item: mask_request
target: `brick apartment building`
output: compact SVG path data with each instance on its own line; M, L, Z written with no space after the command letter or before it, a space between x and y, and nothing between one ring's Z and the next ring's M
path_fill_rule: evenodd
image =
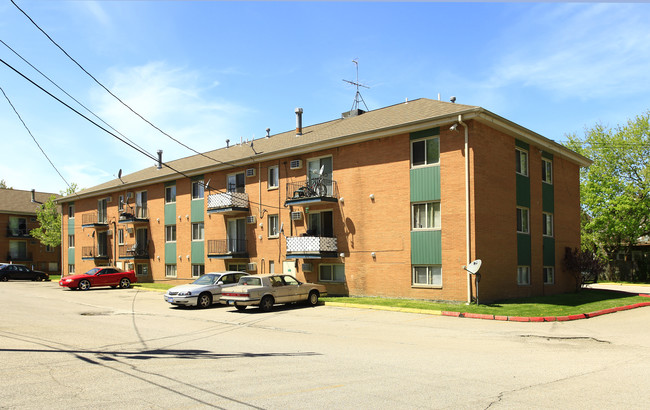
M579 170L591 161L542 136L482 108L427 99L419 99L367 112L354 110L331 122L302 127L302 109L296 109L296 130L233 145L134 172L60 200L63 207L63 261L66 273L82 272L101 264L135 269L142 281L185 283L204 272L232 269L253 273L290 272L302 280L324 283L331 294L384 296L434 300L467 300L476 293L464 266L474 259L482 259L480 298L486 300L567 292L574 288L574 281L562 264L565 248L580 246ZM322 169L322 186L315 183Z
M0 263L10 263L23 264L33 269L42 271L52 274L59 274L61 270L61 252L60 247L50 247L42 244L36 239L31 236L30 231L39 226L37 219L37 211L41 203L46 202L54 193L34 192L34 202L32 202L32 192L15 189L0 189L0 225L5 233L0 236Z

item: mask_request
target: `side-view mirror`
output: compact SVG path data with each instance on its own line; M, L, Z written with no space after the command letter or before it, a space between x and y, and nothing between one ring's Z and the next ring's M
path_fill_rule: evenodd
M217 285L222 285L225 283L223 281L219 281L218 280Z

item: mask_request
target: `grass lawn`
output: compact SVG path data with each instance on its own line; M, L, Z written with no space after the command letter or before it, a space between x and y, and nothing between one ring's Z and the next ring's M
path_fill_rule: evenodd
M131 285L135 288L139 288L152 290L165 291L177 285L173 285L164 283L136 283Z
M401 308L485 314L505 316L520 316L531 317L554 316L565 316L583 313L587 313L615 307L650 301L649 297L634 296L616 291L589 289L583 289L578 293L573 293L558 295L508 300L485 305L466 305L462 303L444 303L402 299L339 297L324 297L322 301L352 304L381 306Z

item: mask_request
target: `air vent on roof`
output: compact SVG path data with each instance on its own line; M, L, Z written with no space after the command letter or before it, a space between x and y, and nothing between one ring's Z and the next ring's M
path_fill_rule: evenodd
M255 168L249 168L247 169L246 170L246 177L252 177L256 175L256 171Z
M290 163L290 169L298 169L302 168L302 160L298 159L296 160L292 160Z
M351 117L358 116L364 113L365 113L365 111L360 109L354 109L350 111L342 113L342 118L346 118Z

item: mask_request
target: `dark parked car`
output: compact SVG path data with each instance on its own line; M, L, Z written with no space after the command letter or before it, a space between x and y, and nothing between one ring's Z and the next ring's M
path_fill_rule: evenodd
M123 289L129 288L132 283L136 283L137 281L134 271L123 271L119 269L111 267L96 267L82 274L73 275L64 277L58 282L61 287L67 287L71 289L87 290L91 287L108 286L115 288L119 287Z
M30 269L24 265L16 264L4 264L0 266L0 281L8 281L9 279L16 280L48 281L50 276L46 273L41 271L35 271Z

